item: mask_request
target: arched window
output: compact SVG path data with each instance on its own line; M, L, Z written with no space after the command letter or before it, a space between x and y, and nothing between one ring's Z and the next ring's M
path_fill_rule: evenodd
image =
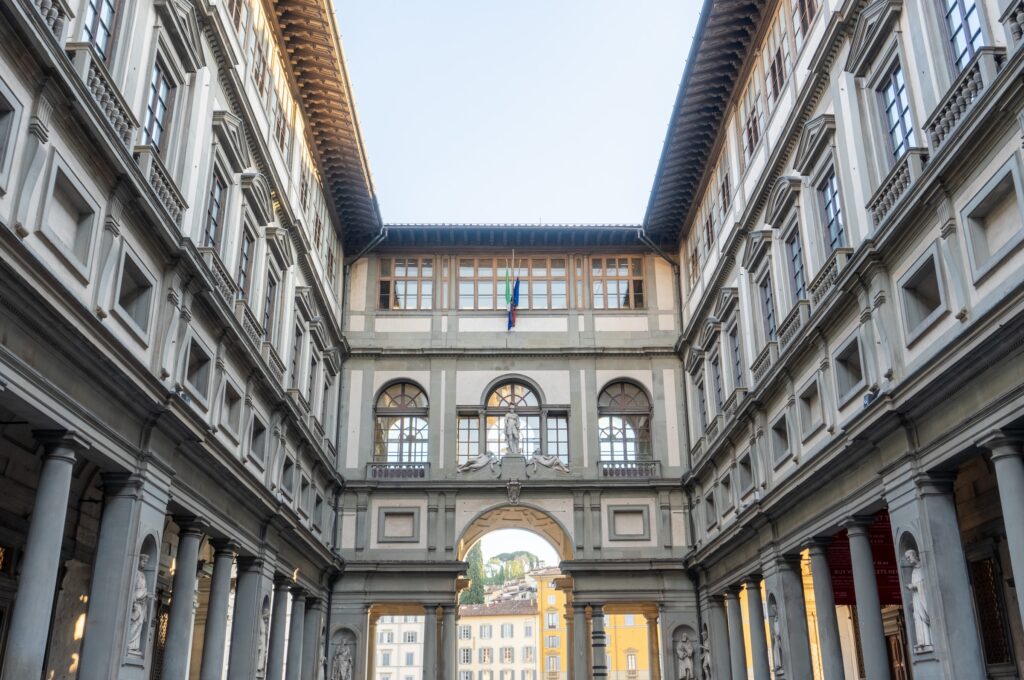
M598 399L600 454L602 461L631 461L651 459L650 440L650 402L645 392L636 385L626 382L617 382L609 385L602 391Z
M374 462L423 463L428 461L428 401L425 393L416 385L409 383L395 383L384 390L377 399L374 456Z
M467 408L460 408L458 422L458 459L460 464L481 454L480 441L484 442L484 451L499 457L508 455L508 449L505 439L505 416L512 407L519 417L521 434L519 454L527 458L539 453L558 457L564 464L568 464L568 422L567 407L551 407L542 403L535 390L522 382L511 380L497 384L488 395L483 406L474 411Z

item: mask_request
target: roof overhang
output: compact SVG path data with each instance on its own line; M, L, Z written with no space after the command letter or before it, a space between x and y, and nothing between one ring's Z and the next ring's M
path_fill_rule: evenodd
M584 224L440 224L390 224L385 226L386 236L379 246L381 250L392 249L453 248L491 250L509 250L517 248L525 250L550 250L603 249L608 248L634 250L647 249L640 239L641 225L617 224L602 225Z

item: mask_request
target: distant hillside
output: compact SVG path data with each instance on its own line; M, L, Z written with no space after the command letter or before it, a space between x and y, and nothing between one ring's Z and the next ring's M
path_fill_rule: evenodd
M501 553L490 558L484 566L485 580L486 585L500 585L510 580L521 578L528 572L541 565L541 560L531 552L522 550L517 551Z

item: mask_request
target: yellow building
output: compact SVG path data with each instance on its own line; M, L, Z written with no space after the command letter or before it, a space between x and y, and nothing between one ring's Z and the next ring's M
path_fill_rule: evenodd
M545 680L567 680L569 649L571 644L566 617L566 594L555 586L555 579L562 574L557 568L548 568L532 572L527 576L536 582L537 593L538 627L540 631L538 663L539 677ZM613 680L650 680L647 627L646 620L641 614L628 614L616 613L605 617L605 628L607 639L608 679Z

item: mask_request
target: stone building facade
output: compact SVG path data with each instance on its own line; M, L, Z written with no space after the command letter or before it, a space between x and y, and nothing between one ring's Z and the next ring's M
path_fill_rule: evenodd
M1020 0L706 0L644 221L635 225L382 225L377 209L332 9L327 0L136 0L8 0L0 12L0 678L347 679L375 678L380 617L422 617L422 676L457 680L458 609L468 549L489 530L525 527L550 540L560 557L567 678L607 678L606 616L643 611L651 679L1014 678L1024 673L1024 522L1023 418L1024 184L1021 180L1024 6ZM505 285L519 278L519 320L507 328Z

